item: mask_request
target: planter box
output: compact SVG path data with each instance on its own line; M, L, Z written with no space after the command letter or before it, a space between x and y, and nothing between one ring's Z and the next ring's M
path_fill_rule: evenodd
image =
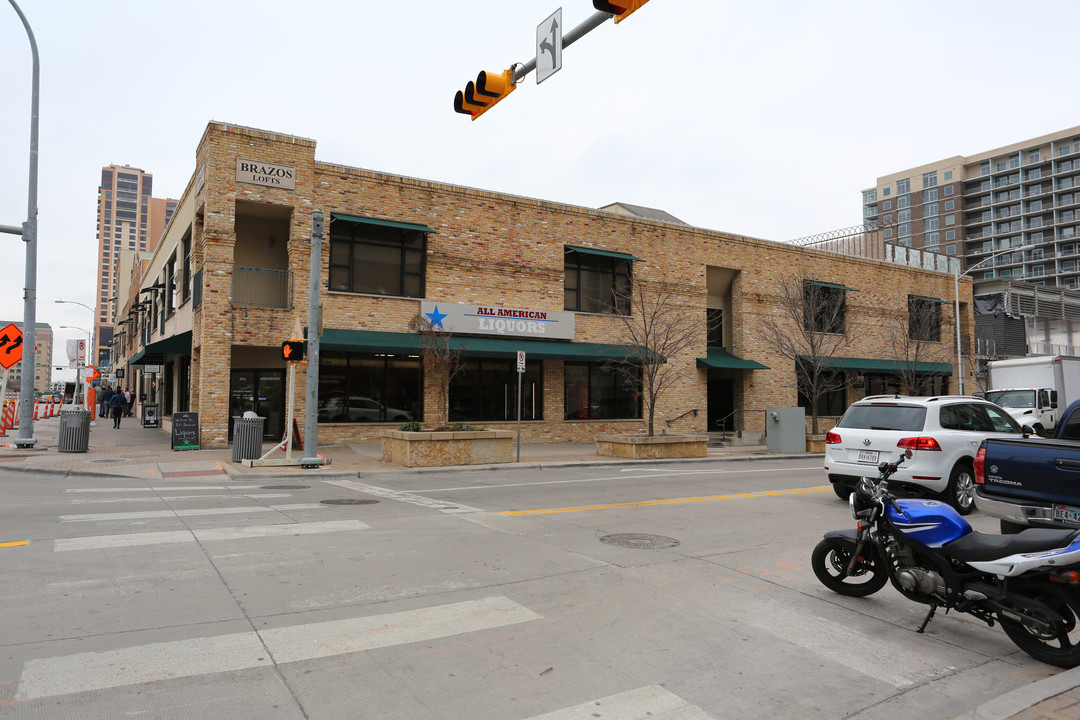
M825 434L820 434L816 435L808 434L806 437L806 453L825 453Z
M650 437L642 435L601 434L596 437L597 455L635 459L669 459L707 457L707 435L670 435Z
M408 432L393 430L385 430L381 440L382 460L409 467L431 467L499 463L514 462L514 433L507 430L489 431Z

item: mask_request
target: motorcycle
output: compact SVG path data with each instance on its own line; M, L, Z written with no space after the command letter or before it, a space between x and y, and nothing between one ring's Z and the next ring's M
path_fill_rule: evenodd
M895 462L881 462L876 480L864 476L849 497L850 510L857 523L857 528L827 532L811 554L814 575L829 589L846 596L865 597L879 591L888 581L906 598L930 606L917 632L923 633L939 607L969 614L992 626L999 622L1011 641L1029 655L1045 663L1066 668L1080 666L1080 530L1028 529L1010 536L977 532L950 506L937 500L896 498L888 489L888 479L910 455L909 449Z

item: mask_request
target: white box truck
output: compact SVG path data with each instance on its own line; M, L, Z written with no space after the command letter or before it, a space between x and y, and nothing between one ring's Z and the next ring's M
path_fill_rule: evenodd
M1060 416L1072 401L1080 399L1080 357L1051 355L992 361L987 364L989 385L992 389L986 392L984 398L1004 408L1022 425L1031 426L1038 434L1051 434Z

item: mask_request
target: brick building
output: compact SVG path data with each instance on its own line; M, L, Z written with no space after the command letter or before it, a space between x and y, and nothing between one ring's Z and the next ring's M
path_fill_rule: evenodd
M796 405L795 361L764 340L761 323L778 316L777 283L794 277L827 289L843 301L846 324L834 328L850 341L831 366L846 380L844 388L823 401L829 410L864 394L896 387L896 367L909 351L889 344L887 327L909 316L914 298L935 312L934 357L917 360L920 373L951 373L953 271L923 269L905 255L902 263L856 257L834 242L824 250L737 236L637 214L571 206L316 161L313 140L212 122L196 149L194 172L159 245L137 269L139 276L118 313L116 351L142 404L155 406L166 422L173 411L197 410L204 447L228 443L232 417L251 409L266 417L266 437L280 437L284 426L286 364L281 358L280 342L307 330L312 212L321 209L325 222L319 283L322 307L318 408L320 443L366 441L406 420L468 422L491 428L509 427L516 418L516 351L526 351L523 438L528 441L590 441L597 433L644 430L641 394L613 376L605 362L623 360L627 339L619 315L627 310L617 291L650 284L677 288L678 304L701 325L688 350L666 360L686 373L655 408L659 432L705 432L721 420L760 433L766 407ZM418 317L448 330L463 366L447 390L414 326ZM971 284L965 277L960 286L963 329L971 327ZM303 424L306 366L298 367L295 414ZM933 391L945 389L950 378L940 377Z

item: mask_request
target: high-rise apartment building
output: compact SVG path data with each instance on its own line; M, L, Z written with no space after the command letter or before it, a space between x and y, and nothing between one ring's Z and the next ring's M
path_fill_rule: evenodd
M94 347L91 357L101 364L107 363L112 336L118 286L117 272L121 253L127 251L151 252L159 240L176 206L176 201L153 198L153 175L127 165L120 166L115 164L102 168L98 202L98 268L96 277L95 298Z
M964 266L976 281L992 279L1021 280L1033 284L1071 288L1080 287L1080 127L1075 127L971 156L957 156L880 177L873 188L863 190L863 222L883 224L886 241L964 257Z

